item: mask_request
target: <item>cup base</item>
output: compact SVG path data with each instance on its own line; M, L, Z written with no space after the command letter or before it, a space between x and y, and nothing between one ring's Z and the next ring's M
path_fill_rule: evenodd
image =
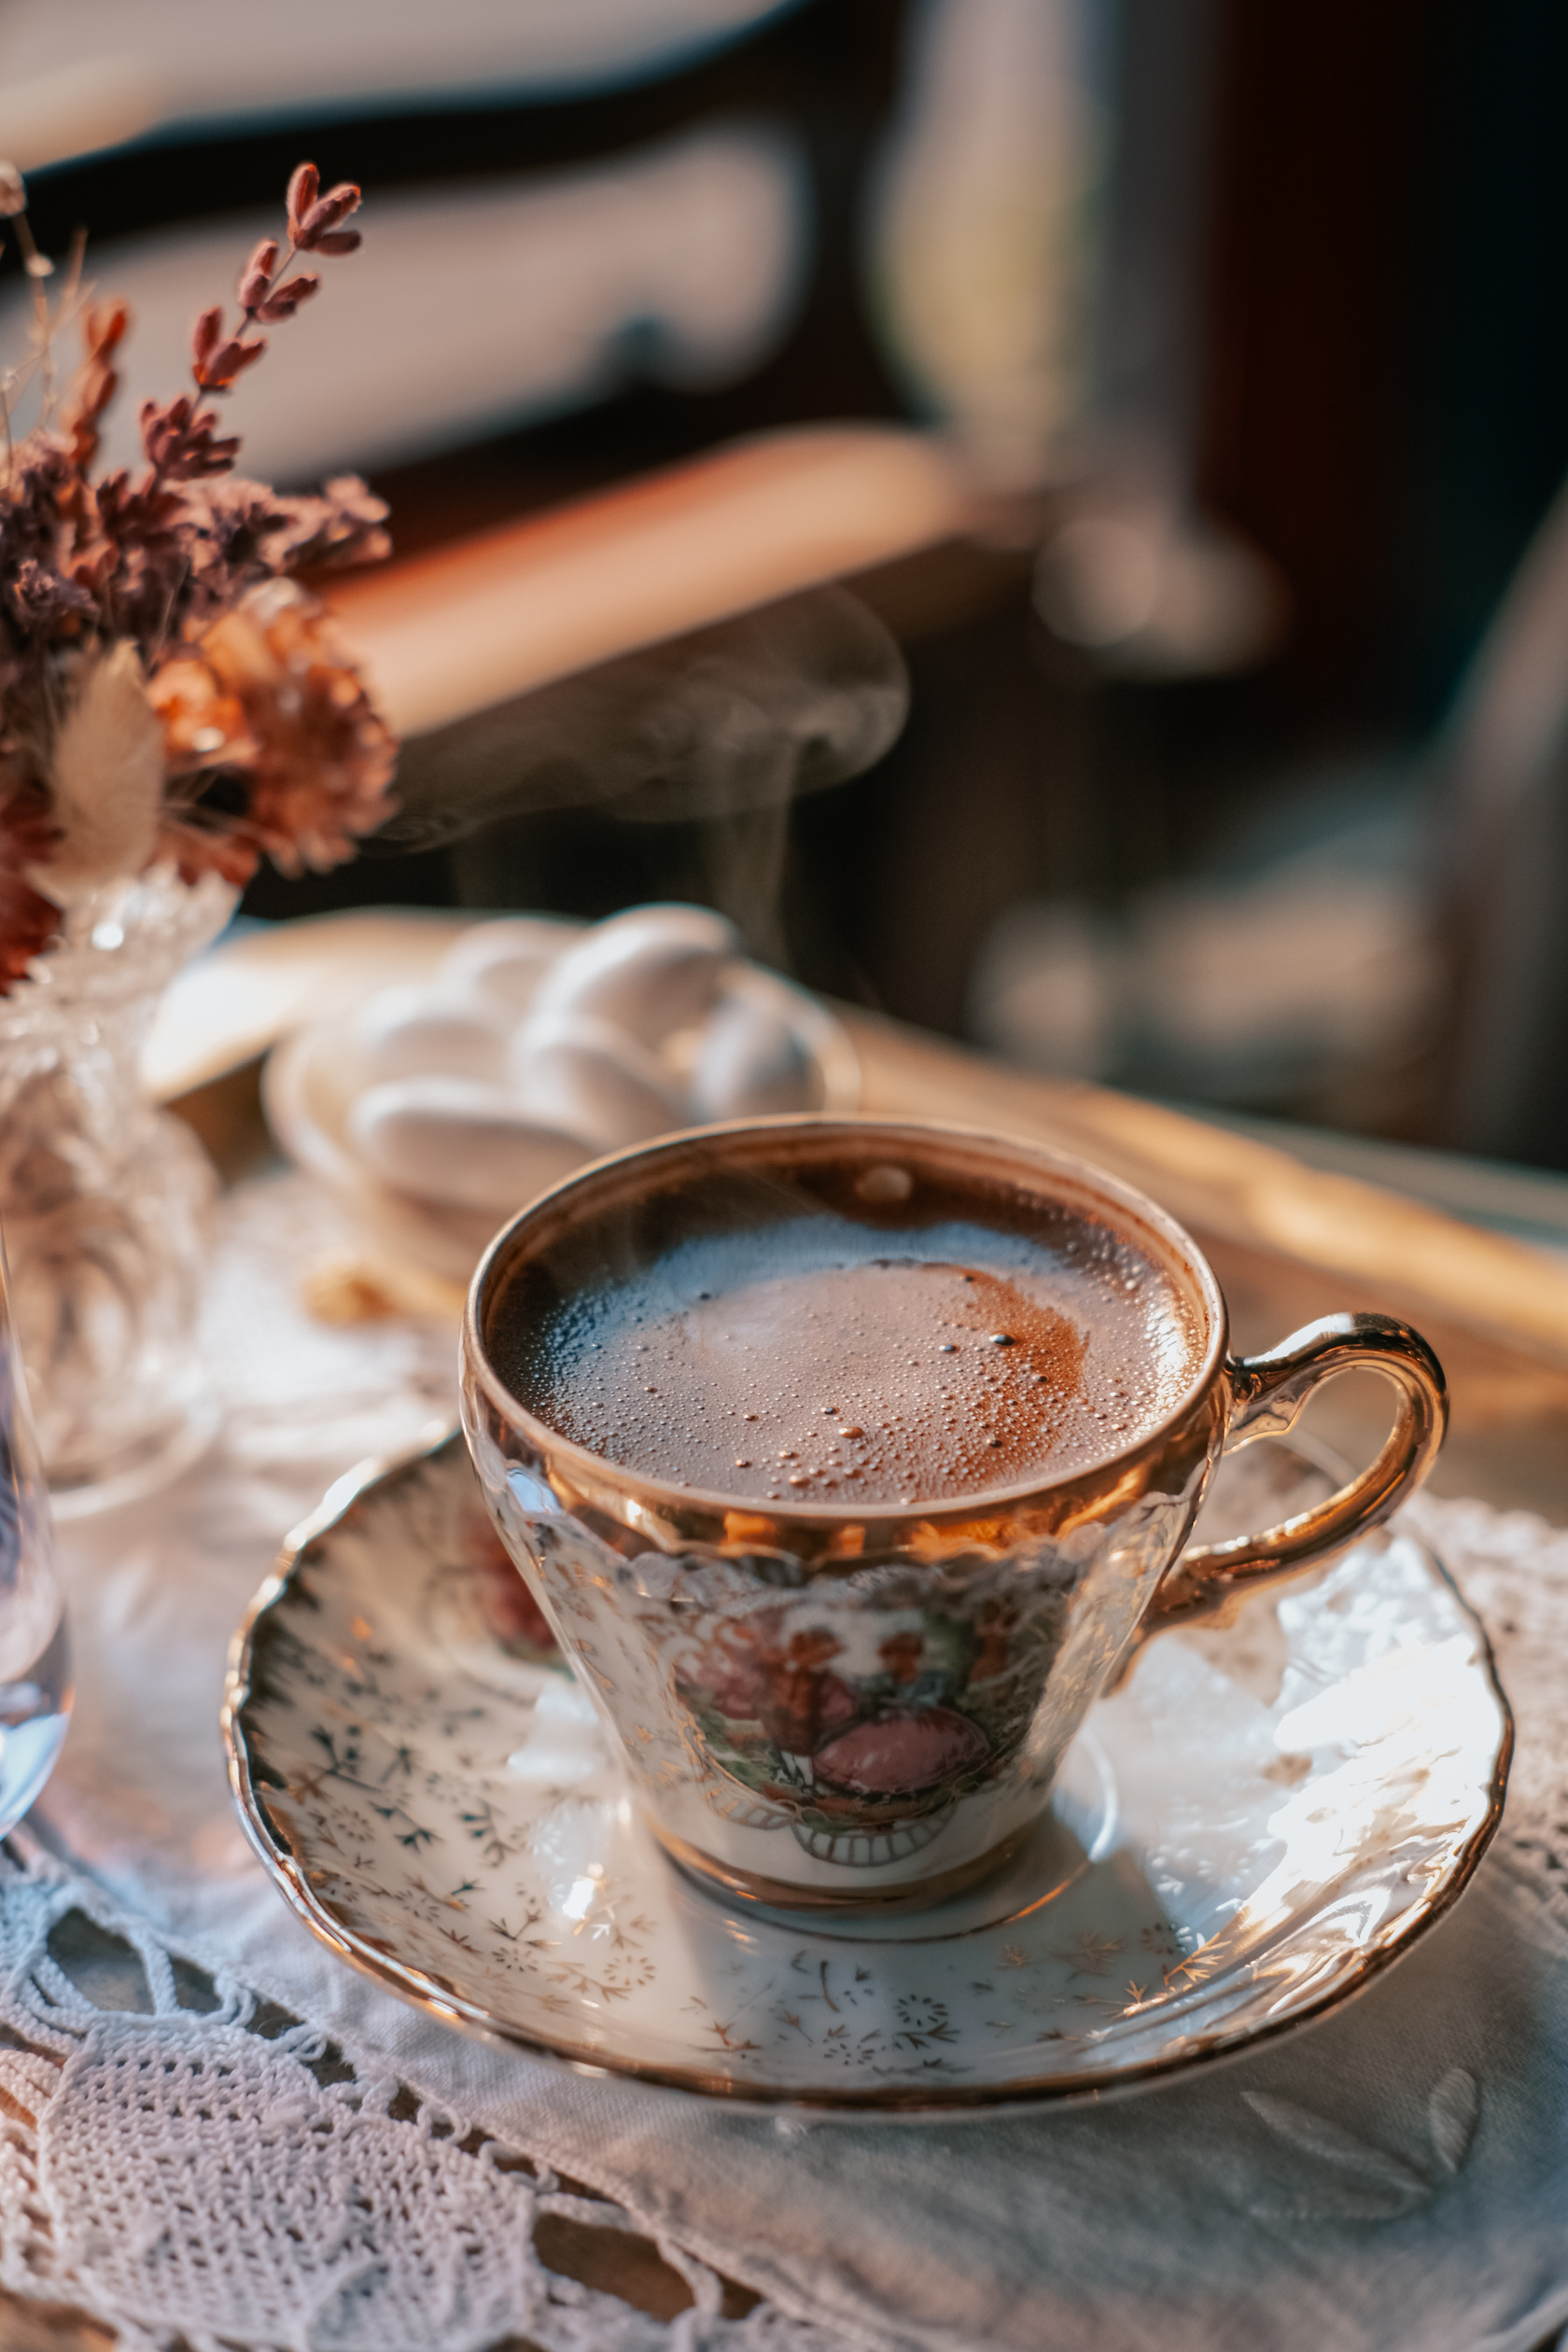
M707 1892L728 1899L780 1911L845 1916L874 1914L885 1916L928 1909L958 1896L1005 1867L1015 1857L1035 1827L1029 1824L980 1855L935 1875L879 1890L862 1886L842 1890L803 1885L723 1865L704 1855L645 1815L655 1839L679 1869Z

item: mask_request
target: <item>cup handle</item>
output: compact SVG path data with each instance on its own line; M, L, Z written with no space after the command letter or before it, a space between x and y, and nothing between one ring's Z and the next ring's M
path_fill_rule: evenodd
M1320 1382L1349 1368L1379 1371L1393 1384L1397 1399L1394 1425L1374 1462L1351 1482L1314 1506L1260 1533L1189 1548L1178 1558L1155 1594L1139 1630L1143 1636L1197 1619L1228 1623L1253 1590L1301 1575L1388 1518L1427 1475L1447 1428L1448 1398L1442 1367L1423 1337L1405 1323L1375 1314L1337 1314L1311 1323L1263 1355L1227 1359L1224 1372L1231 1399L1225 1450L1288 1432Z

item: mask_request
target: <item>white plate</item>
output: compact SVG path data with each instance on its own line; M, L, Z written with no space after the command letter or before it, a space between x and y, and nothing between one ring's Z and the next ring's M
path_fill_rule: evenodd
M304 1028L274 1048L264 1071L263 1093L267 1117L280 1146L296 1164L326 1184L385 1248L411 1257L450 1281L465 1285L504 1216L442 1205L394 1188L377 1177L348 1141L347 1121L353 1103L371 1083L354 1039L355 1008ZM817 1073L817 1100L804 1107L840 1115L858 1108L861 1079L855 1050L841 1024L810 993L761 966L742 965L730 984L735 991L782 1016L810 1057ZM582 933L586 925L560 922L563 946Z
M224 1716L233 1789L247 1832L287 1898L333 1951L444 2019L585 2067L743 2100L918 2112L1096 2094L1179 2072L1320 2014L1368 1981L1454 1899L1489 1841L1500 1813L1512 1733L1483 1633L1429 1552L1403 1532L1370 1538L1306 1588L1253 1602L1232 1631L1163 1635L1148 1645L1122 1690L1093 1710L1034 1841L1000 1879L940 1909L825 1928L813 1917L731 1910L681 1877L640 1824L614 1758L488 1525L460 1438L343 1481L286 1553L236 1637ZM1297 1447L1263 1443L1222 1464L1205 1522L1211 1536L1274 1520L1327 1490L1324 1473Z

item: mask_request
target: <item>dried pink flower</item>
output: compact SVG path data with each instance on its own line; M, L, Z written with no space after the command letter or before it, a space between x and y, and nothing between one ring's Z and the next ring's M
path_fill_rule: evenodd
M225 767L249 765L259 749L248 727L244 707L238 696L227 691L199 650L165 661L148 684L148 700L162 726L166 770L172 777L179 778Z
M395 740L371 704L360 677L334 637L326 608L293 583L279 580L258 591L207 629L197 647L164 665L152 680L148 695L162 722L169 767L243 787L244 811L226 814L222 830L290 874L326 870L354 855L357 841L392 813L389 790L396 759ZM197 797L168 812L164 844L177 858L215 863L209 814Z
M385 501L373 496L359 476L340 476L328 481L320 497L301 497L273 501L276 520L261 540L261 551L272 571L284 572L334 568L382 559L390 553L390 539L384 527L389 511Z
M206 823L200 809L182 811L175 803L167 807L159 845L159 858L174 864L182 881L193 886L208 874L216 874L231 886L242 890L254 875L262 859L259 845L219 818Z
M148 682L148 700L162 727L166 770L175 786L175 796L166 803L160 848L189 884L214 871L237 888L248 881L261 860L258 843L231 826L231 816L201 805L200 793L216 777L251 765L259 751L238 697L227 692L200 652L192 651L169 659Z
M64 624L96 617L96 602L88 586L72 577L64 576L30 556L23 559L4 586L4 603L19 628L27 635L67 636L77 634Z
M47 859L59 838L45 799L35 790L16 791L0 807L0 994L5 992L25 974L29 962L49 945L60 931L63 911L26 880L24 868Z

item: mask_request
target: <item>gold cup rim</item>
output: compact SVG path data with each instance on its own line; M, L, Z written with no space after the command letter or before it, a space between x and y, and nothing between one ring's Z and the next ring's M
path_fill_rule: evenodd
M1218 1281L1196 1240L1167 1211L1131 1185L1082 1157L1030 1141L954 1122L806 1113L741 1120L680 1130L605 1156L573 1172L525 1205L493 1238L477 1267L466 1300L463 1323L464 1361L497 1412L584 1499L621 1498L635 1522L679 1524L691 1531L705 1517L733 1541L753 1523L760 1547L787 1547L792 1529L814 1549L833 1531L865 1530L878 1546L909 1527L950 1528L1016 1518L1020 1511L1079 1490L1114 1487L1167 1444L1201 1406L1221 1373L1228 1338L1227 1309ZM837 1502L779 1504L689 1486L633 1469L568 1439L529 1410L503 1381L486 1353L483 1328L493 1284L512 1266L528 1232L562 1219L564 1205L585 1193L606 1207L629 1169L678 1167L681 1160L706 1159L740 1141L792 1135L902 1138L911 1150L962 1146L987 1158L991 1176L1014 1173L1063 1180L1099 1214L1109 1205L1158 1245L1158 1255L1201 1303L1207 1334L1196 1369L1164 1417L1124 1446L1061 1472L942 1498L850 1507Z

